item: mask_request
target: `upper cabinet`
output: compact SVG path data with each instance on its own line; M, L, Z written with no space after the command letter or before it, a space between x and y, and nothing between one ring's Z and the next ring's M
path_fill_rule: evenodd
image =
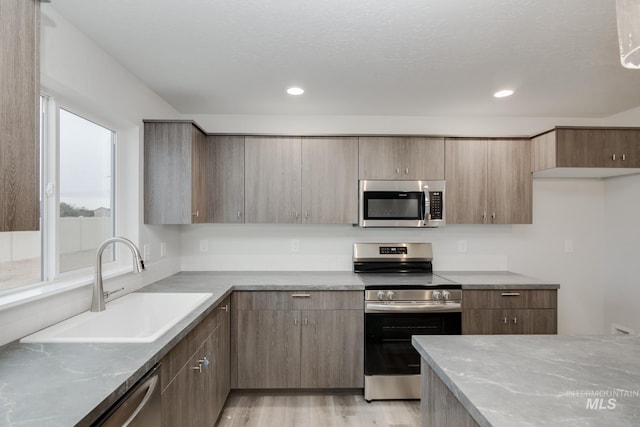
M530 224L532 220L532 185L530 141L524 139L510 140L498 139L494 140L484 139L446 139L446 173L447 191L446 198L447 222L451 224Z
M640 129L610 128L580 128L558 127L553 130L532 138L533 170L537 176L562 177L602 177L620 175L639 172L634 168L640 168Z
M358 149L357 138L341 137L245 137L245 189L246 223L357 223L357 157Z
M359 179L397 180L444 180L444 138L411 137L359 137Z
M245 223L299 223L301 215L301 137L294 137L246 136L245 144Z
M206 172L207 214L206 222L217 223L244 223L244 205L245 201L244 194L245 187L244 176L244 163L245 159L244 146L244 136L228 136L208 135L206 146L206 156L207 163Z
M355 224L358 220L358 137L303 137L302 142L302 207L303 211L302 222L320 224Z
M23 231L39 229L39 146L38 142L39 110L38 103L40 87L39 62L39 22L40 8L38 0L2 0L0 6L0 75L0 231Z
M149 121L144 123L144 222L148 224L186 224L207 222L207 184L206 135L191 122L180 121L170 122L157 122Z

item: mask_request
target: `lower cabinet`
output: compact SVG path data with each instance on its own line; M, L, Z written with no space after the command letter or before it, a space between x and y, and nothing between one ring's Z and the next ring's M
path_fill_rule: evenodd
M462 334L557 334L557 290L519 290L503 289L501 290L465 290L463 294L462 329Z
M230 390L229 373L229 299L227 298L161 360L162 377L162 427L185 426L214 426Z
M359 291L335 291L283 292L234 292L235 334L234 347L232 351L236 361L236 387L243 389L280 388L363 388L364 328L363 294Z

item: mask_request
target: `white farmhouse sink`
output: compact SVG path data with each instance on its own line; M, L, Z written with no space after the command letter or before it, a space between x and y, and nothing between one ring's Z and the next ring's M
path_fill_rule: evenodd
M156 340L212 295L208 293L132 293L106 304L106 310L101 312L86 312L64 321L21 339L22 343L148 343Z

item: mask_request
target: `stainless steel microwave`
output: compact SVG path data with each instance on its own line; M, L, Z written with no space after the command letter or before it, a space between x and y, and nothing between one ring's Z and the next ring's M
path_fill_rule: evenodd
M441 227L446 225L445 204L445 181L401 181L359 180L359 227Z

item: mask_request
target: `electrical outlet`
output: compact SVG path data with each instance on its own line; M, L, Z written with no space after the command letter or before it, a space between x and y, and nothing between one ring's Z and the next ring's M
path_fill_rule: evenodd
M467 251L467 241L465 240L459 240L458 243L458 252L462 253L466 253Z
M144 261L149 261L151 257L150 245L148 244L144 244L143 247L143 257Z
M166 257L166 250L167 250L166 246L166 242L161 242L160 245L160 257L162 258Z
M574 241L569 239L567 239L566 241L565 239L564 250L567 253L573 253L574 251Z
M291 252L299 252L300 248L300 243L298 239L292 239L290 243L291 245Z
M200 240L200 252L204 252L202 253L208 252L208 240Z

